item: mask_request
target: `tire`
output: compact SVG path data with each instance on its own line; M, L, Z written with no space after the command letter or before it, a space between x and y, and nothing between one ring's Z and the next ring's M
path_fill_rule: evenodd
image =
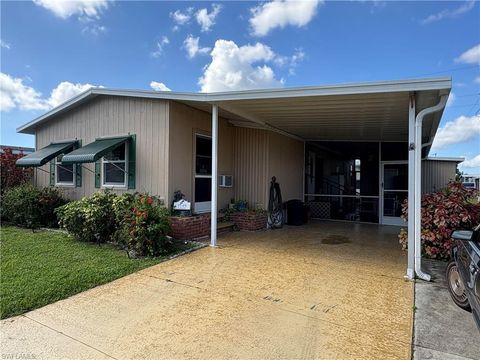
M471 311L466 292L465 287L458 271L455 261L451 261L448 265L446 269L446 277L448 289L452 298L456 305L463 309L467 311Z

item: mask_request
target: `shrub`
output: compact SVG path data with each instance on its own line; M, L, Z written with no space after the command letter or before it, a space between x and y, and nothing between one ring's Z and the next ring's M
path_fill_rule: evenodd
M40 194L39 190L29 184L25 184L6 190L2 198L2 217L4 218L13 224L18 226L30 228L36 228L40 226L40 214L37 207L37 200Z
M77 240L89 242L95 242L100 243L110 241L117 225L113 208L113 201L116 195L107 191L105 192L97 192L89 197L85 197L78 201L71 202L57 209L56 211L59 221L59 225Z
M132 194L126 193L120 196L107 192L96 192L92 196L64 205L56 210L60 226L77 240L89 242L103 242L112 241L128 251L129 256L156 256L169 252L171 244L167 237L169 230L169 212L159 198L145 194Z
M28 182L32 179L33 169L31 168L27 168L17 167L15 164L17 160L25 155L22 151L18 154L13 154L12 149L10 148L4 148L0 155L0 173L1 181L0 188L2 194L7 190L12 188L23 184Z
M169 222L169 212L160 199L154 196L150 196L146 194L136 194L132 202L128 203L129 198L122 202L129 205L127 210L122 210L120 205L117 208L117 214L123 217L120 228L121 236L117 236L124 240L129 256L156 256L167 253L171 250L172 242L166 237L170 229Z
M58 207L64 205L66 201L58 190L54 188L37 189L29 184L24 184L10 189L5 192L3 196L2 207L2 217L14 224L18 226L30 228L36 228L40 226L51 227L56 227L58 224L54 210Z
M422 211L421 230L422 252L424 256L435 259L442 259L446 260L450 258L450 253L453 242L451 235L453 231L460 229L470 229L480 222L480 204L478 201L479 192L474 189L468 189L458 182L450 182L446 188L437 192L429 194L425 194L422 198ZM408 242L407 236L408 236L406 229L401 229L399 236L400 242L405 250ZM407 221L408 207L408 203L405 201L402 207L402 217Z
M67 203L67 201L58 189L53 187L47 187L39 190L39 195L37 201L38 210L40 218L40 222L43 226L50 227L58 227L58 219L55 213L55 209L59 208Z

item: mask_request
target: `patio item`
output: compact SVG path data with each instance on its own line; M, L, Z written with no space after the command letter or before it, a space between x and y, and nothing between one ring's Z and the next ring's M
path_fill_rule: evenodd
M268 227L273 229L282 227L284 221L282 205L282 200L280 186L276 181L276 177L274 175L271 182L269 195L268 216Z

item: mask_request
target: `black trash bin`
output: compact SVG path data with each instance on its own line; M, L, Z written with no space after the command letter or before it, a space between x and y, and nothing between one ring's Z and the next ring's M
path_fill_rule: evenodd
M293 225L297 226L305 224L307 221L307 208L301 200L294 199L296 200L291 200L287 201L286 205L287 219L287 225Z

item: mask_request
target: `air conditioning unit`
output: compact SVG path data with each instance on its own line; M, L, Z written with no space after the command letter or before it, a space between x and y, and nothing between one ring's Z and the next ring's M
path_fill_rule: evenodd
M233 176L231 175L220 175L219 178L219 187L229 188L233 186Z

